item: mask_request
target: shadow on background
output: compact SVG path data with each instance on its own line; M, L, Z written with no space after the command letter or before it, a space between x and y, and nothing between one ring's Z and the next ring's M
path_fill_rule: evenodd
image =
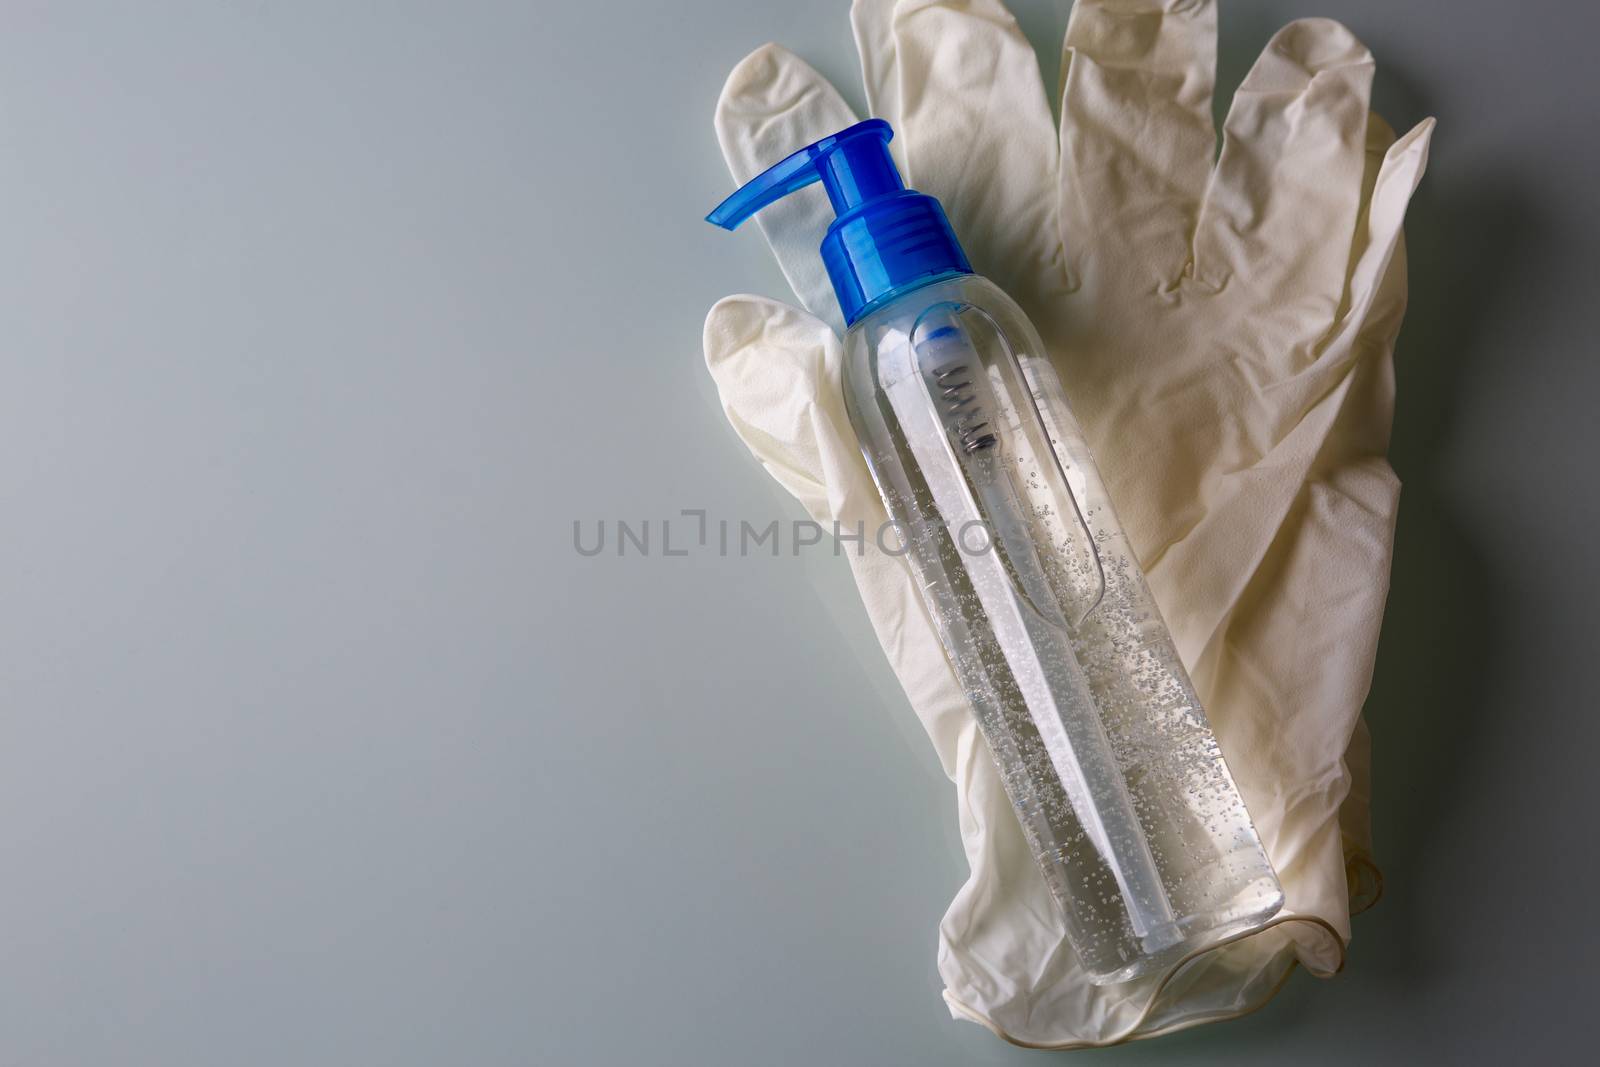
M1451 505L1450 452L1468 430L1461 424L1460 401L1492 358L1483 327L1505 313L1499 303L1515 292L1515 280L1545 231L1529 199L1519 196L1514 179L1473 169L1432 166L1411 205L1406 224L1410 295L1407 315L1396 348L1397 409L1390 458L1403 483L1392 578L1373 685L1364 713L1373 734L1374 846L1385 877L1382 926L1387 943L1381 973L1410 987L1429 970L1430 944L1449 935L1431 928L1430 908L1418 894L1418 879L1432 841L1473 787L1463 774L1488 722L1494 649L1502 644L1509 588L1508 559L1497 564ZM1408 119L1434 113L1424 93L1393 72L1382 75L1377 107ZM1452 116L1442 116L1434 140L1434 165L1447 155Z

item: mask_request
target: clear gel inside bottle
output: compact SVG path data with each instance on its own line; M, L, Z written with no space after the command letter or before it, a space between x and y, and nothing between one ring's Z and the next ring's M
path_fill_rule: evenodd
M776 199L820 181L837 215L819 249L846 321L844 387L850 418L956 675L966 692L1041 873L1059 906L1066 937L1094 982L1120 982L1173 965L1197 950L1261 926L1282 907L1283 893L1036 333L1016 304L970 266L938 200L904 187L887 148L892 131L880 120L868 120L801 149L750 181L708 217L729 229Z

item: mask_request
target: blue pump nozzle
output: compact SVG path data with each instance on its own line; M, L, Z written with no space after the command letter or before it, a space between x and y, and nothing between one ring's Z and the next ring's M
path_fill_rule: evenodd
M800 149L747 182L706 217L709 222L730 230L764 207L814 182L822 182L836 216L819 248L848 325L889 297L940 275L972 271L941 205L935 198L905 188L887 147L894 131L882 119L869 119Z

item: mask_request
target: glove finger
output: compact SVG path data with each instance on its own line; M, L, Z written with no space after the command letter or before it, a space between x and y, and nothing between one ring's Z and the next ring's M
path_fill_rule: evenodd
M1398 141L1375 114L1368 153L1383 153L1367 193L1342 323L1356 334L1353 349L1381 354L1369 375L1368 397L1348 408L1336 427L1328 447L1350 457L1380 457L1388 450L1394 395L1391 352L1406 302L1406 274L1402 222L1404 211L1426 165L1433 120L1427 120ZM1371 458L1321 478L1326 506L1318 511L1335 519L1322 542L1351 546L1350 557L1357 557L1362 540L1376 547L1365 558L1340 559L1341 553L1323 550L1323 557L1347 567L1342 573L1387 574L1393 546L1393 522L1399 491L1386 462ZM1370 815L1371 777L1370 736L1358 717L1343 759L1349 789L1338 810L1349 910L1353 915L1375 903L1382 890L1382 875L1373 858ZM1339 648L1367 648L1366 659L1349 665L1350 676L1364 684L1354 703L1363 703L1366 681L1370 678L1383 602L1380 596L1368 622L1336 636ZM1368 538L1353 538L1350 531L1365 528L1372 533ZM1390 473L1390 491L1382 492L1382 474Z
M714 124L721 148L735 181L740 185L801 147L855 123L857 118L834 87L808 64L778 45L767 43L747 56L731 71L716 105ZM820 187L797 192L764 209L756 219L795 294L806 309L841 333L844 327L837 300L817 250L834 213Z
M1089 250L1097 247L1131 263L1136 278L1168 286L1182 273L1191 256L1190 243L1216 148L1211 108L1215 72L1216 12L1210 0L1081 0L1073 8L1063 46L1060 216L1070 273L1076 278Z
M909 185L941 199L974 266L1026 304L1043 291L1060 289L1061 272L1053 192L1057 184L1057 139L1034 51L1009 12L998 0L937 1L927 0L855 0L852 15L870 107L895 127L897 155Z
M901 102L899 90L898 61L892 25L896 0L855 0L851 7L851 23L861 66L868 111L871 115L887 119L898 135L890 144L890 149L903 176L909 176L909 169L904 155L905 137L901 127Z
M1304 321L1332 321L1341 299L1361 199L1370 89L1374 68L1371 52L1342 25L1328 19L1305 19L1287 25L1273 37L1238 90L1225 123L1223 149L1202 210L1195 243L1196 274L1210 284L1246 286L1265 305Z
M1403 220L1408 203L1425 169L1434 122L1429 118L1397 141L1382 118L1373 113L1369 122L1365 178L1354 236L1348 252L1349 275L1344 284L1337 315L1331 320L1298 318L1292 305L1273 307L1262 315L1283 315L1285 331L1307 330L1294 344L1259 348L1255 356L1265 368L1284 418L1298 418L1345 375L1351 362L1367 351L1392 349L1407 302L1403 257ZM1393 406L1391 401L1359 409L1367 414L1366 454L1379 455L1386 453Z
M844 415L839 387L840 341L828 324L786 304L761 297L735 296L719 301L708 314L704 330L704 355L729 422L752 453L820 524L833 519L829 495L830 472L825 461L854 446L854 436Z
M1337 328L1325 350L1337 347L1338 340L1353 333L1361 335L1365 342L1391 348L1397 335L1405 307L1406 291L1403 258L1403 221L1410 200L1426 169L1435 121L1430 117L1387 146L1364 200L1352 248L1350 269ZM1387 447L1386 431L1378 451Z

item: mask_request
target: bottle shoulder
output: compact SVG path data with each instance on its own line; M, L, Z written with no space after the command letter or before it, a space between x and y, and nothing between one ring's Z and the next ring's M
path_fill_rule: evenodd
M958 302L987 308L991 305L1006 312L1017 311L1015 303L995 284L983 276L970 272L934 278L925 284L901 293L863 316L850 326L845 335L847 343L853 338L874 340L886 332L906 328L913 323L930 307L945 302Z
M932 311L952 305L981 310L1007 339L1013 352L1022 360L1045 354L1036 330L1016 302L997 285L980 274L962 274L941 278L902 294L858 320L848 328L843 337L846 376L878 378L887 373L893 376L892 367L906 361L890 357L909 351L918 326Z

